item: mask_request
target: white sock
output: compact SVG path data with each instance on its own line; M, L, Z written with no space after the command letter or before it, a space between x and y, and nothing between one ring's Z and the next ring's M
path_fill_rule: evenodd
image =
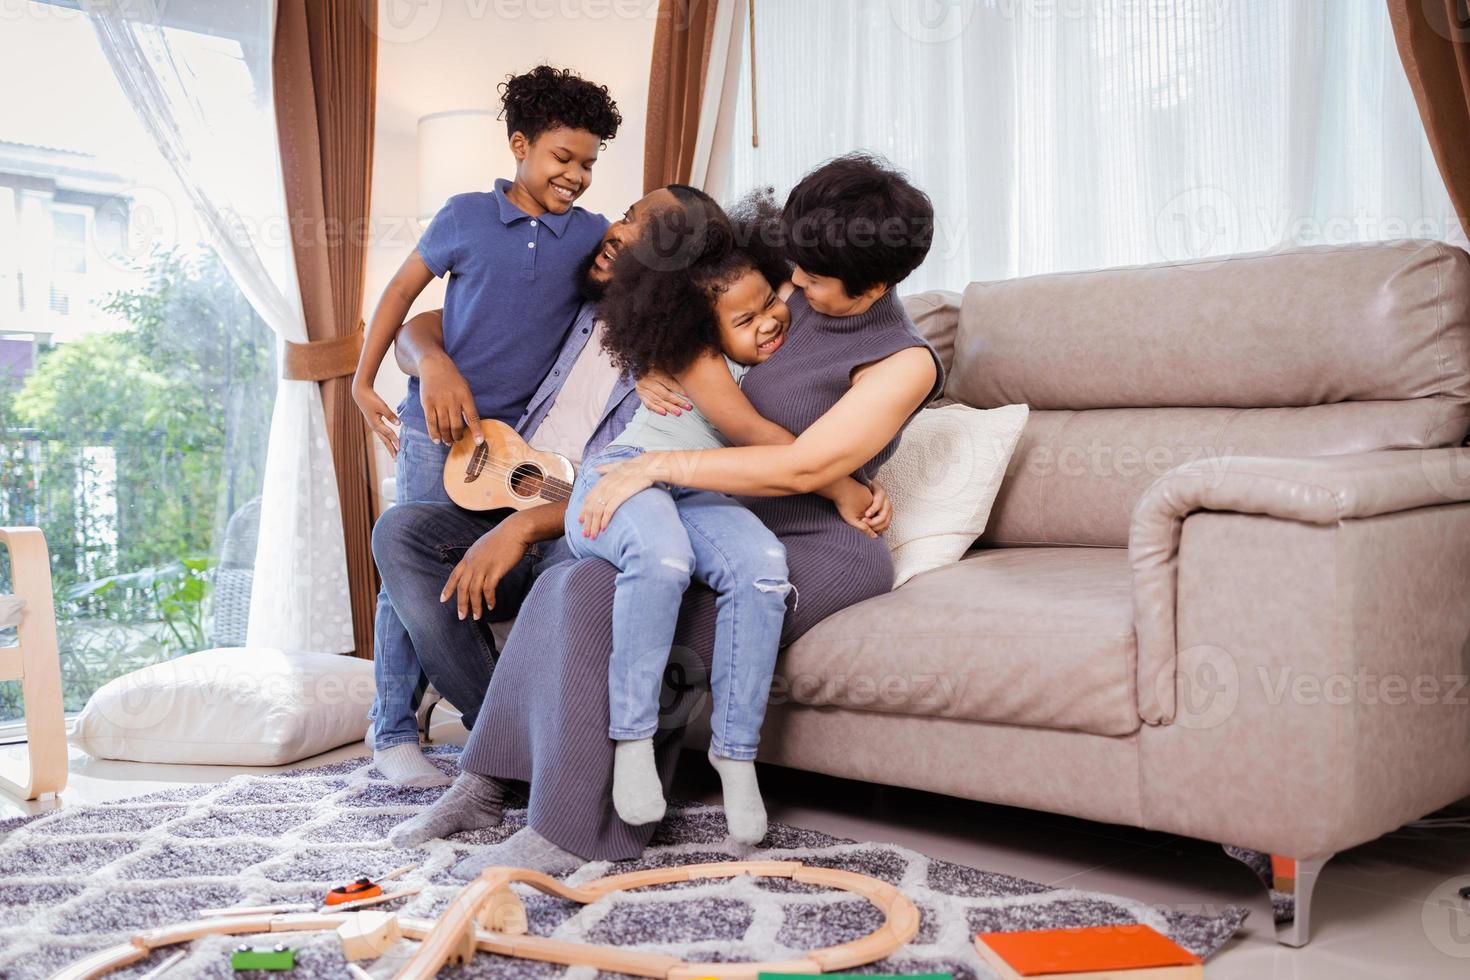
M417 742L399 744L383 749L375 749L373 755L375 766L386 779L399 786L416 787L432 787L449 785L453 780L434 766L423 754Z
M616 811L624 822L634 826L657 822L665 816L666 804L654 758L653 739L649 738L616 741L613 776L613 799Z
M728 759L715 755L711 749L707 757L721 778L725 813L731 838L740 844L755 845L765 837L767 830L767 815L760 792L754 761Z
M463 860L452 869L451 874L465 880L476 878L487 866L502 866L531 869L554 875L572 871L582 866L583 859L559 847L529 827L523 827L505 840Z

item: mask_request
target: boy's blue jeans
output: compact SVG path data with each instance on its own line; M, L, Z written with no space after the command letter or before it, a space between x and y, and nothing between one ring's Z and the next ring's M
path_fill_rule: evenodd
M385 749L394 745L419 742L416 709L427 681L404 624L390 601L384 585L378 597L374 629L375 701L369 713L369 730L374 749ZM443 487L443 466L450 447L446 445L435 445L424 430L405 425L400 430L400 448L395 461L396 492L395 505L424 502L450 503Z
M657 730L662 673L669 658L683 595L691 580L701 582L717 593L717 620L711 684L714 700L711 749L722 758L754 760L767 703L786 609L786 595L794 590L789 582L784 545L750 511L725 494L679 487L645 489L622 504L598 538L584 537L578 517L582 504L598 483L597 465L637 457L642 449L616 445L584 463L574 484L565 522L567 543L576 557L600 557L619 568L612 614L613 647L609 667L610 739L623 740L651 737Z

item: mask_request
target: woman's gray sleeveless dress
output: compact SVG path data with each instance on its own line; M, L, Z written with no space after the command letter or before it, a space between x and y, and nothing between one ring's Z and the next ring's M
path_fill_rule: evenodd
M541 572L520 610L512 632L497 661L485 700L460 765L484 776L530 781L529 825L562 848L590 860L620 860L639 856L656 826L628 826L617 817L611 803L613 743L608 737L607 666L611 648L611 616L616 568L597 558L554 564ZM803 431L846 394L853 369L924 343L891 291L861 315L836 319L814 311L798 289L791 297L792 326L780 352L748 373L741 387L760 414L797 434ZM890 589L893 575L887 544L845 525L828 499L809 495L741 498L780 538L787 549L789 576L800 599L785 621L783 644L791 643L829 614ZM672 778L684 727L705 696L715 625L714 593L696 584L686 594L666 681L656 753L666 789ZM895 449L897 437L861 469L869 476Z

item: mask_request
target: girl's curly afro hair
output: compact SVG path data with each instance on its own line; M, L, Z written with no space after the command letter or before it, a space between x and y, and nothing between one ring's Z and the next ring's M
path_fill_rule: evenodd
M776 289L789 278L790 266L782 254L779 226L781 210L767 189L749 194L727 214L705 193L679 184L670 186L682 207L668 208L651 217L637 241L620 251L598 311L604 322L602 344L618 368L636 378L655 368L676 375L705 352L721 349L716 306L720 294L746 271L760 272Z
M506 120L508 136L521 131L531 142L547 130L561 126L589 131L604 141L613 139L622 121L616 102L611 98L607 87L585 80L570 70L541 65L523 74L510 76L498 86L502 104L501 116Z

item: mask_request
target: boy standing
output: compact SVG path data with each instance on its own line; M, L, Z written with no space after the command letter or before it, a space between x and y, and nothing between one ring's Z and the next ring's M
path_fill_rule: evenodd
M578 308L578 270L609 227L606 219L574 205L590 185L599 151L615 134L622 119L606 88L544 64L501 85L503 113L516 166L514 180L496 180L492 191L456 195L447 202L388 285L370 323L354 381L354 397L374 433L395 457L399 502L447 501L441 481L451 428L458 428L462 419L426 418L419 378L411 378L401 420L372 388L378 369L410 307L432 277L448 274L443 324L445 349L469 387L473 402L461 414L479 442L479 417L493 418L519 428L534 393L553 367ZM375 671L377 688L369 735L378 769L391 781L404 785L436 785L448 781L421 754L414 708L423 673L405 630L385 595L380 594L376 627Z

